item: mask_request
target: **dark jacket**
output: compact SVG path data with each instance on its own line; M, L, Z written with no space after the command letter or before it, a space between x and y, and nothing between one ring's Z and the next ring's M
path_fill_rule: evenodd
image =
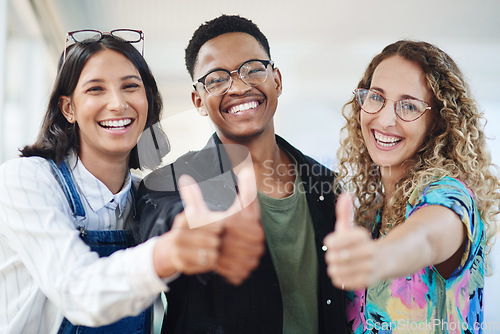
M167 294L168 308L161 333L282 333L283 312L281 295L278 278L269 252L266 248L259 265L242 285L234 286L228 283L221 277L213 273L192 276L182 275L169 285L170 290ZM178 159L174 164L166 166L149 174L140 185L139 192L138 214L140 218L141 234L144 239L159 235L170 229L174 218L183 208L177 189L177 179L182 174L189 174L196 179L209 206L215 210L223 210L229 207L236 195L236 179L219 138L214 134L204 149L198 152L191 152ZM298 164L298 171L303 182L314 227L319 269L318 299L319 333L346 333L345 325L344 292L334 288L326 272L323 246L323 238L333 230L335 222L334 207L335 200L332 190L334 173L311 158L304 155L280 137L276 136L277 144L294 157Z

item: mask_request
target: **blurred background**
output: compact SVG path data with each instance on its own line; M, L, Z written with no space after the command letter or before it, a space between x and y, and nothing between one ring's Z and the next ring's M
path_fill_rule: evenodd
M252 20L259 26L270 42L272 58L281 71L283 78L283 90L275 119L276 131L305 153L334 169L339 130L343 123L341 112L343 104L348 101L368 62L388 44L400 39L424 40L436 44L450 55L462 69L487 120L486 129L494 162L500 165L500 142L496 135L500 126L500 0L494 0L381 0L377 1L275 0L234 1L210 0L0 0L0 163L18 156L18 148L34 141L47 104L55 74L57 61L64 47L66 32L81 29L111 30L117 28L141 29L145 34L145 56L158 82L164 101L164 115L162 124L174 149L164 158L164 162L171 162L182 153L203 147L213 130L208 119L198 115L190 102L191 80L184 66L184 50L193 32L200 24L221 14L239 14ZM485 324L487 333L500 333L500 245L493 249L492 264L493 276L487 278L485 293Z

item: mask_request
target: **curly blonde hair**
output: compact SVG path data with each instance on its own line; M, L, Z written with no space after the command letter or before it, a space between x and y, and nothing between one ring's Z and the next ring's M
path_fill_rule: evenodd
M360 108L354 98L343 106L342 114L348 122L341 130L341 144L337 154L339 171L337 185L353 193L359 201L356 210L356 217L359 224L374 231L375 227L374 220L376 213L384 207L384 212L381 233L385 233L394 227L404 222L406 205L412 191L422 189L434 180L447 176L461 180L474 192L486 232L487 243L497 231L495 219L500 209L500 186L495 167L491 162L491 156L487 148L485 135L483 130L485 121L478 109L463 75L454 61L443 51L430 43L402 40L386 46L382 52L373 58L357 87L369 89L375 68L384 60L392 56L398 55L419 65L423 71L429 87L433 94L433 108L435 124L424 143L412 160L408 162L408 174L398 182L395 193L389 198L385 198L379 167L371 159L364 142L360 124Z

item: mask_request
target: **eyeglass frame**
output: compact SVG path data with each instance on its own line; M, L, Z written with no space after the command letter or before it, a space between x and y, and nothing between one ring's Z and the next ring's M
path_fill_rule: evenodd
M356 103L360 108L362 110L368 114L372 115L375 114L379 113L386 105L386 101L389 100L394 102L393 107L395 115L401 120L405 122L411 122L415 121L423 116L426 112L428 110L432 109L432 107L426 102L422 100L415 98L408 98L397 100L392 99L386 97L379 92L375 91L371 89L361 88L356 88L353 92ZM422 112L419 116L414 119L410 120L406 120L401 117L398 113L396 109L396 104L399 102L404 101L407 100L415 100L423 103L427 106ZM361 90L369 91L378 95L382 97L384 101L381 107L378 111L374 112L369 112L364 109L363 108L360 104L357 98L356 91L358 91Z
M232 86L233 81L232 77L234 73L238 73L239 78L246 84L250 86L255 87L261 84L266 81L268 76L266 71L266 78L260 83L256 85L248 84L242 77L240 73L241 68L246 64L253 61L257 61L262 63L265 67L267 72L267 68L270 64L273 70L274 68L274 62L271 60L254 59L250 59L242 63L236 70L230 71L226 69L219 68L211 70L206 74L197 80L192 83L195 90L197 90L196 84L201 83L208 94L215 96L222 96L227 93ZM227 89L221 94L217 95L210 93L206 87L205 82L207 76L216 71L223 71L229 74L229 85Z
M134 29L121 28L119 29L114 29L108 32L102 32L98 30L90 29L84 29L72 31L66 33L65 44L63 56L63 63L65 62L67 54L68 43L70 36L74 43L82 43L87 39L80 41L76 40L73 35L80 32L94 32L101 37L97 39L91 41L93 42L97 42L101 40L105 34L119 40L128 43L139 43L142 39L143 43L142 44L141 55L144 56L144 44L145 40L143 31ZM126 40L119 36L116 36L112 33L123 31L135 32L139 34L139 40L130 41Z

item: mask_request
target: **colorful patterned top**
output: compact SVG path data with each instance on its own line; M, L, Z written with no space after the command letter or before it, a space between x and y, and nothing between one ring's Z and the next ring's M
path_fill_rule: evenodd
M379 282L370 288L347 293L347 320L354 333L481 333L483 324L484 249L485 245L484 228L473 193L461 181L448 177L431 184L420 193L414 192L407 203L406 219L418 209L428 205L439 205L449 208L459 215L467 231L467 245L460 266L445 280L433 266L425 268L412 275Z

